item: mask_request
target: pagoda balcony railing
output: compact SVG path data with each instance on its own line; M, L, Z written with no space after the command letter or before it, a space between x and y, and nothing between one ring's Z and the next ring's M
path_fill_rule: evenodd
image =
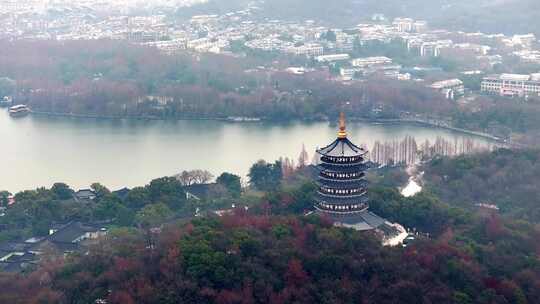
M323 156L319 159L323 162L330 164L335 164L339 165L346 164L360 164L364 162L366 160L362 157L357 157L353 158L349 157L333 157Z
M360 181L365 179L365 174L363 173L361 174L357 177L332 177L325 175L321 173L320 175L319 173L319 179L334 182L349 182Z
M322 193L319 189L318 194L319 194L324 197L339 198L356 198L364 196L367 194L367 191L364 191L360 193L356 194L341 194L343 195L337 194L331 194L323 192Z
M359 186L361 187L349 188L343 188L329 187L324 185L319 188L319 191L325 194L334 195L349 195L358 194L362 193L366 191L365 187ZM356 191L351 191L354 190Z
M349 179L353 179L365 177L365 172L358 170L359 171L349 172L338 172L320 171L319 176L325 177L329 179L340 179L344 180Z
M344 214L357 213L366 211L369 207L369 205L364 203L360 204L348 205L340 206L334 205L330 205L322 203L323 204L319 204L315 205L315 208L320 211L338 214Z
M345 168L352 167L356 166L365 167L365 169L368 169L367 164L366 166L365 162L347 163L336 163L322 162L318 164L320 165L319 166L323 167L325 166L337 168Z

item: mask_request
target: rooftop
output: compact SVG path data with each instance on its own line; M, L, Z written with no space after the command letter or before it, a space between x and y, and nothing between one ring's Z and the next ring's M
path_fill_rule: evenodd
M325 156L347 156L345 157L354 156L359 156L363 155L368 152L362 148L357 146L350 141L347 137L346 127L345 122L345 117L344 112L340 113L338 138L328 146L322 148L317 150L317 154L318 153Z
M457 79L451 79L447 80L435 82L431 85L432 88L439 89L455 86L459 86L464 84L463 83L461 80Z
M329 145L325 147L318 150L317 151L319 154L327 156L356 156L363 155L367 153L367 151L355 145L350 141L346 138L338 138L333 142Z
M501 74L500 77L501 80L516 81L526 81L530 79L530 75L516 74Z

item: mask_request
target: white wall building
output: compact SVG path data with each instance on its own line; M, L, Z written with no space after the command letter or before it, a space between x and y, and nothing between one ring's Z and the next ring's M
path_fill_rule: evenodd
M392 24L393 25L396 27L399 32L412 32L414 29L414 25L415 21L413 19L409 18L395 18Z
M350 59L350 55L348 54L333 54L329 55L316 56L315 60L322 63L323 62L331 62L348 60Z
M413 27L413 28L415 32L420 33L427 31L427 26L428 28L427 22L422 20L418 20L414 22Z
M387 57L381 56L376 56L374 57L357 58L352 60L351 61L351 65L355 67L365 67L377 65L383 65L392 64L392 59Z
M441 50L441 49L445 48L449 48L452 47L453 43L451 40L437 40L439 41L429 42L424 42L420 47L420 56L436 57L440 56Z
M532 34L518 35L514 35L512 38L512 42L516 45L520 45L527 48L530 48L532 45L536 40L536 39L535 35L531 33Z
M429 86L431 87L431 88L436 90L441 93L448 99L454 99L460 96L464 96L464 86L462 81L458 79L450 79L448 80L440 81L436 82Z
M300 56L303 55L307 56L312 57L320 56L324 54L324 49L322 45L315 43L311 43L309 44L305 44L301 46L295 47L291 47L287 49L287 52L290 53Z
M490 94L497 94L503 96L508 96L512 97L514 96L525 97L531 95L540 95L540 74L523 75L519 74L502 74L500 75L493 75L484 77L481 86L481 91Z

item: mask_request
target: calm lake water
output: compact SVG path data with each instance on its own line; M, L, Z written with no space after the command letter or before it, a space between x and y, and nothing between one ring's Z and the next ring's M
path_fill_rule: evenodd
M13 192L44 186L48 187L59 181L67 183L76 189L87 187L94 182L99 182L114 190L125 186L130 187L144 185L154 178L175 174L183 170L194 169L206 169L217 175L224 171L231 172L245 176L250 166L259 159L273 161L282 156L297 159L304 143L311 158L316 147L324 146L336 138L336 127L332 127L327 123L298 123L286 124L252 123L239 124L214 121L154 121L79 119L59 117L30 116L22 118L11 118L4 109L0 109L0 188ZM415 136L418 142L428 139L433 142L438 135L450 139L472 136L445 130L411 125L380 125L364 123L352 123L348 125L349 138L358 144L367 144L370 149L376 140L383 141L403 138L408 135ZM475 138L480 143L488 144L486 139Z

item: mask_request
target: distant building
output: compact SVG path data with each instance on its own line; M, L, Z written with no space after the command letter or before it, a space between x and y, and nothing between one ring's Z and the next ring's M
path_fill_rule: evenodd
M455 44L453 47L460 50L467 51L471 51L477 54L482 55L487 55L488 53L491 49L492 48L486 45L482 45L469 43L461 43L459 44Z
M358 58L351 60L351 65L355 67L366 67L378 65L383 65L392 64L392 59L382 56L377 56L373 57Z
M531 95L540 95L540 74L523 75L519 74L502 74L500 75L493 75L484 77L481 86L481 91L490 94L496 94L502 96L507 96L511 97L515 96L524 97Z
M96 192L90 189L81 189L75 193L75 197L79 200L94 200L96 197Z
M512 43L515 45L520 45L527 48L530 48L532 45L536 40L536 39L535 35L531 33L532 34L518 35L514 35L512 38Z
M6 242L0 243L0 271L13 272L20 272L38 263L41 255L45 248L52 248L60 253L67 254L83 250L87 246L95 242L96 239L106 234L108 230L100 225L83 224L79 222L72 222L64 225L54 225L49 231L49 235L44 237L34 237L22 242Z
M420 55L423 57L438 57L440 54L440 48L439 48L437 43L435 42L423 42L420 46Z
M351 80L355 78L356 74L360 72L360 69L358 68L352 68L348 67L350 68L340 68L340 75L343 80Z
M399 32L412 32L414 29L414 25L415 21L413 19L409 18L395 18L392 24L392 25L396 27Z
M540 64L540 51L536 51L524 50L522 51L514 52L513 55L519 57L520 61L527 63Z
M436 57L440 56L441 52L441 49L445 48L449 48L452 47L453 42L450 40L438 40L440 41L428 42L423 42L420 46L420 55L424 57Z
M303 56L302 55L310 57L315 57L320 56L324 54L324 49L322 45L315 43L308 43L310 44L305 44L300 46L294 47L290 47L286 49L286 52L299 56Z
M406 81L411 80L411 74L409 73L399 73L397 76L397 80Z
M344 67L340 69L340 76L345 80L349 80L355 78L355 76L362 76L379 75L391 78L397 79L402 66L398 65L392 64L392 59L382 56L373 57L357 58L350 61L352 67Z
M464 86L462 81L458 79L451 79L447 80L441 81L436 82L429 86L431 87L431 88L436 90L445 96L445 98L450 99L455 99L459 97L464 95Z
M325 62L332 62L349 60L350 59L350 55L348 54L333 54L329 55L316 56L315 60L322 63Z
M303 67L290 67L285 70L285 71L292 74L299 75L304 75L306 73L306 69Z
M420 20L418 20L414 22L413 27L414 31L418 33L421 33L426 31L428 26L426 21Z

